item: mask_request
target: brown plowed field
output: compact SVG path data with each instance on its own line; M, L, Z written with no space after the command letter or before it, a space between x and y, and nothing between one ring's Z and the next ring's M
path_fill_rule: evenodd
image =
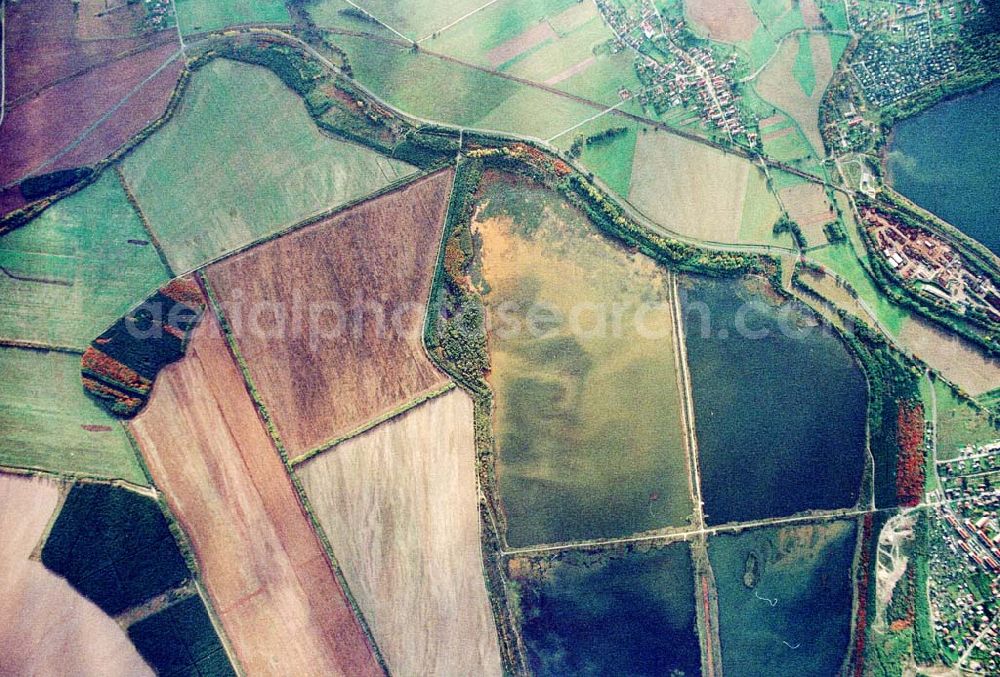
M24 96L91 67L107 62L129 51L153 44L171 44L178 48L176 32L172 30L138 36L132 35L131 26L121 21L118 15L109 15L101 19L83 16L86 11L84 6L78 14L74 12L73 3L67 0L21 0L6 3L6 19L7 57L6 66L7 102L11 103ZM103 39L88 39L100 35ZM95 4L89 0L84 5Z
M2 218L11 212L25 206L26 202L22 196L18 185L7 189L0 189L0 218Z
M94 604L77 593L65 579L52 573L30 555L38 543L58 503L59 494L58 485L44 480L0 474L0 599L0 675L48 675L65 674L122 676L153 675L152 671L143 661L123 630Z
M472 401L464 391L453 390L301 464L297 470L314 511L326 531L350 587L369 623L391 673L401 675L500 675L502 671L494 622L483 579Z
M209 267L206 274L219 297L255 383L291 456L297 455L355 427L445 381L424 354L421 332L424 310L438 250L452 172L442 171L398 190Z
M240 662L249 675L373 675L381 672L364 635L330 567L284 467L244 387L242 377L220 334L215 316L208 312L194 335L185 358L165 368L158 377L149 406L130 424L156 483L191 540L206 588Z
M691 21L704 29L709 38L732 43L749 40L760 25L747 0L699 0L683 4Z
M133 136L163 115L173 93L184 64L182 59L176 59L146 84L117 111L88 135L78 146L58 159L49 169L53 170L71 168L94 163L106 157L128 141Z
M118 135L99 132L110 146L88 143L93 161L109 154L128 137L121 138L123 131L137 132L145 124L141 112L149 108L149 100L165 102L164 93L172 92L178 70L174 70L174 79L156 77L130 96L128 101L118 109L114 107L178 51L175 45L167 44L93 69L46 89L36 96L26 99L7 111L0 133L0 157L6 158L0 167L0 184L7 184L34 172L43 173L52 169L48 161L69 147L91 126L110 113L110 119L120 118ZM161 91L153 91L153 85L158 85Z

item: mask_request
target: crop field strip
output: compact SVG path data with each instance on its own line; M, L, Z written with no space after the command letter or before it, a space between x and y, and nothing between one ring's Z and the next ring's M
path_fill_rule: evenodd
M373 675L379 670L357 621L337 582L326 555L296 495L296 491L248 393L234 398L233 393L246 393L244 381L213 313L208 313L197 330L187 358L164 369L150 405L130 424L154 477L191 540L207 590L242 666L251 671L272 664L307 670L320 664L331 670ZM198 445L181 451L175 441L184 438ZM216 478L224 472L227 490L221 490Z
M443 385L421 393L397 407L382 413L358 427L346 433L320 445L295 458L291 458L288 462L290 466L297 466L317 456L328 452L344 443L377 427L382 424L404 415L412 409L417 407L428 401L444 395L457 387L454 381L449 381Z
M472 401L465 392L450 389L296 467L295 472L337 556L339 564L381 650L389 670L399 674L500 674L501 669L494 622L482 575L478 481L476 477ZM414 626L413 618L423 618L428 622Z

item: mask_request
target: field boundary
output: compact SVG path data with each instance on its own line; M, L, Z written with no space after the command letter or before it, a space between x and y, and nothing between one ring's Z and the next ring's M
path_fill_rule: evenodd
M85 350L74 347L28 340L0 338L0 349L8 348L13 349L28 350L42 352L58 352L82 356Z
M159 257L168 274L172 278L178 277L174 271L158 237L154 231L125 176L120 163L116 163L113 168L116 175L130 205L134 210Z
M430 400L435 399L449 392L457 387L454 381L450 380L443 385L432 388L423 392L351 430L324 443L296 457L290 459L288 463L291 466L298 466L326 452L387 422L400 417Z
M211 266L241 254L284 236L339 215L364 203L377 199L394 192L408 187L412 184L428 179L440 172L447 171L450 167L429 169L429 171L419 170L411 174L401 177L373 192L334 207L328 208L309 216L275 232L219 255L179 274L182 276L196 273L200 275L202 271Z

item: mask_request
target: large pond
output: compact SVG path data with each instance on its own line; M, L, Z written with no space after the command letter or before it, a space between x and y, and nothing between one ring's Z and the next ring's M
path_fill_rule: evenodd
M681 293L699 449L702 493L709 525L789 515L805 510L842 508L854 505L859 498L865 458L865 420L867 396L863 374L841 340L800 305L779 301L762 279L720 280L702 277L686 277Z
M822 677L839 674L849 643L852 606L851 568L856 538L856 528L853 522L845 521L778 529L770 528L755 529L735 535L716 536L709 540L709 554L718 590L720 615L719 626L724 673L731 677Z
M920 205L948 221L995 252L1000 254L1000 230L995 217L1000 208L1000 192L996 188L1000 149L1000 83L978 92L940 103L896 125L888 156L889 181L899 191Z
M552 192L530 186L496 182L486 190L486 203L475 224L481 246L484 300L490 325L491 380L496 396L495 427L499 452L499 486L507 518L507 539L514 546L588 538L618 536L666 526L684 526L693 512L676 369L670 287L664 270L598 236L583 217Z
M636 552L600 560L580 557L575 561L569 556L551 563L540 579L524 584L521 591L524 638L532 671L535 675L697 675L700 671L700 650L696 628L693 568L687 543L677 543L648 553Z

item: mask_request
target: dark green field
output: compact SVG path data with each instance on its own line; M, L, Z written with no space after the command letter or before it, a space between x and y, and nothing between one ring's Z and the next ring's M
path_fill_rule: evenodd
M136 648L147 662L163 677L222 677L236 674L230 664L201 599L196 595L182 600L128 627L128 634Z
M118 614L182 584L191 576L159 506L152 500L133 492L108 485L80 484L72 488L42 550L42 562L50 570L66 578L72 586L110 615Z

